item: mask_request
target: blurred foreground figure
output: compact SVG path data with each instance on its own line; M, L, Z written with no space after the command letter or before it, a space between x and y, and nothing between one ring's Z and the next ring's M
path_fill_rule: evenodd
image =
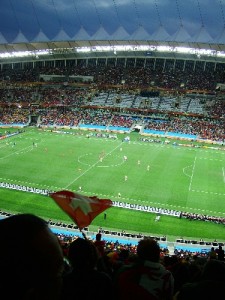
M126 300L140 299L149 300L173 300L174 283L174 279L172 273L165 268L160 262L160 247L158 243L153 239L149 238L145 238L140 240L137 247L137 256L133 263L124 266L119 269L115 277L115 284L117 295L116 294L117 299Z
M0 299L4 299L46 300L44 299L52 300L59 299L61 291L63 267L64 266L62 250L57 238L52 232L44 220L32 214L19 214L0 220L0 235L1 239L0 252Z
M200 278L197 280L192 282L188 282L183 285L178 293L175 295L174 300L190 300L188 299L195 300L201 299L208 300L212 300L216 299L223 298L225 294L225 263L219 260L215 259L210 259L204 264Z
M72 242L69 247L68 256L71 266L71 271L64 276L62 299L64 300L85 299L110 300L114 300L113 284L112 280L108 274L97 269L97 263L99 258L98 254L97 249L92 241L86 239L78 238ZM77 296L80 295L80 298Z

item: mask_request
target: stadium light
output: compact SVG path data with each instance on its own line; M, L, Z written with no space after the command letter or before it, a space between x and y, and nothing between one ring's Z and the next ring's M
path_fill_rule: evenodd
M76 52L79 53L102 52L109 52L118 53L119 51L128 52L130 51L137 52L149 51L154 52L170 52L188 54L194 54L200 57L201 55L218 57L225 58L225 51L219 51L208 49L203 49L187 47L179 46L175 47L164 45L158 45L160 46L152 45L104 45L100 46L96 45L98 46L87 47L63 48L49 49L30 51L16 51L10 52L0 53L0 58L3 59L19 57L27 57L31 56L38 57L44 55L53 55L56 53L72 53Z

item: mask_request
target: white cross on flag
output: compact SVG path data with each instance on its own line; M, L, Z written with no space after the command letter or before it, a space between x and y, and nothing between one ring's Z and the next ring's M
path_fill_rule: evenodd
M66 212L70 217L70 218L74 220L80 230L87 226L91 224L92 220L98 215L113 205L112 201L109 199L100 199L95 196L89 197L76 193L67 190L63 190L50 194L50 195L62 210Z

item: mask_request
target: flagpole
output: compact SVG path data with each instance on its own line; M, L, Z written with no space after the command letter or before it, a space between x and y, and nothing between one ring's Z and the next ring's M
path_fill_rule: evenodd
M85 234L82 230L83 229L79 229L85 240L86 239L87 241L87 236Z

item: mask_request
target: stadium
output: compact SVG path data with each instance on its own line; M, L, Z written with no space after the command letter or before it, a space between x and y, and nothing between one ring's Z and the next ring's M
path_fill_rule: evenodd
M1 212L2 216L22 212L35 213L51 222L57 229L70 230L71 220L48 196L49 191L59 191L65 189L113 201L113 206L107 210L107 219L101 213L85 231L91 236L101 228L106 237L117 240L135 241L144 236L151 236L171 247L207 250L213 245L224 244L225 204L225 95L225 32L224 3L197 0L185 3L181 1L119 1L61 1L12 1L0 3L0 74L1 78L0 119L0 190Z

